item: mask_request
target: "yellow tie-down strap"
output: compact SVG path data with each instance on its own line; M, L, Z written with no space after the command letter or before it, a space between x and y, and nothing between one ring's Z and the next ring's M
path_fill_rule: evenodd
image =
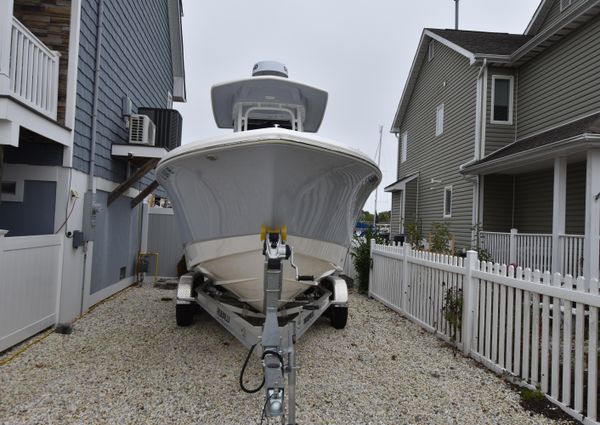
M287 237L287 228L286 226L282 226L278 228L273 228L262 225L261 228L260 233L260 237L261 241L265 241L267 233L276 233L280 234L283 241L286 241Z

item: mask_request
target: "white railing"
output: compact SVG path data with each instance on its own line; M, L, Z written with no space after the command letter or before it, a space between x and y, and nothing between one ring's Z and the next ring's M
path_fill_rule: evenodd
M0 230L0 352L34 335L47 327L51 326L56 323L57 308L62 267L62 235L54 235L15 237L4 237L5 231Z
M552 235L542 234L519 233L515 235L515 261L510 261L516 266L527 267L532 269L547 270L551 270L552 266Z
M588 424L597 424L598 336L598 311L600 300L597 278L587 282L582 278L574 279L570 275L552 274L478 261L476 252L469 251L465 260L414 251L408 247L389 247L372 243L371 248L373 265L368 294L461 349L465 355L469 355L497 373L508 375L525 386L541 389L551 401L576 418ZM448 311L444 306L449 288L454 288L454 297L458 294L462 297L461 326L458 330L438 326L446 320Z
M14 96L19 100L37 111L55 120L57 116L59 69L59 53L52 51L46 46L20 22L13 17L11 36L10 61L9 75L10 81L10 94Z
M584 240L584 236L580 235L559 235L560 247L560 254L561 268L560 272L564 275L569 274L576 277L583 275Z
M491 255L494 261L501 263L510 264L511 233L491 232L480 232L480 240L481 248L486 249Z
M584 235L559 235L559 244L557 270L552 270L552 264L553 238L551 234L518 233L516 229L512 229L510 233L492 232L479 232L480 246L489 252L494 262L536 269L558 272L564 275L569 274L576 277L583 275Z

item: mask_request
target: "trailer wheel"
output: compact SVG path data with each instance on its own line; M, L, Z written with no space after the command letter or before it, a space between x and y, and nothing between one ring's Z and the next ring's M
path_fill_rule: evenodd
M183 327L189 326L193 323L194 305L192 304L176 304L176 321L178 326Z
M347 323L348 313L348 307L342 307L332 306L331 308L330 317L332 326L336 329L344 329Z

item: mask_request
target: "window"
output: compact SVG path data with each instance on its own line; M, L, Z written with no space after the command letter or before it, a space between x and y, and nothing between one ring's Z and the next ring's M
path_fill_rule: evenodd
M446 186L444 189L444 206L443 217L445 218L449 218L451 217L452 205L452 186Z
M403 132L401 138L401 163L405 162L407 159L407 142L408 144L407 136L407 132Z
M560 5L561 12L566 8L572 4L572 0L561 0Z
M431 61L434 57L434 51L435 47L434 42L435 41L431 40L428 46L428 61Z
M436 109L436 136L441 136L439 135L443 134L444 128L444 104L440 104Z
M512 124L513 106L513 76L502 76L494 75L492 78L492 100L491 123Z

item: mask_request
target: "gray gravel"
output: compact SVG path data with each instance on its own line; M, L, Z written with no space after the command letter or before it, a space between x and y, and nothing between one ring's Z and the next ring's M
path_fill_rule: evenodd
M249 396L238 389L238 373L247 352L237 341L206 314L201 315L189 329L175 326L173 301L161 301L162 297L175 298L175 291L145 287L129 289L76 322L72 335L53 334L0 368L0 424L258 424L263 401L263 392ZM345 330L335 331L324 318L306 334L297 346L299 365L297 397L299 424L537 424L558 423L526 412L519 406L519 396L493 374L477 366L475 362L458 355L433 336L374 301L352 293L349 323ZM258 360L253 357L248 373L249 386L259 382Z

